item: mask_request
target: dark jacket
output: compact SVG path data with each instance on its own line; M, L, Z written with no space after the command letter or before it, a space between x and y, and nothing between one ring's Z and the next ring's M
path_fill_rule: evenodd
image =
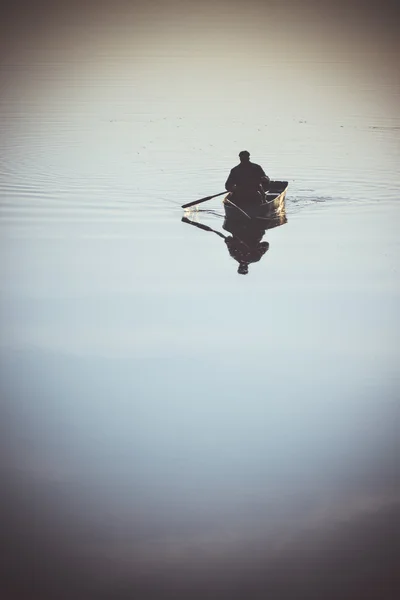
M260 242L252 247L248 246L240 240L232 236L228 236L225 240L229 253L237 262L249 264L259 261L269 248L269 242Z
M262 181L263 177L267 176L260 165L250 162L245 163L241 163L233 168L230 172L230 174L225 184L226 190L231 191L235 185L243 191L253 191L258 189Z

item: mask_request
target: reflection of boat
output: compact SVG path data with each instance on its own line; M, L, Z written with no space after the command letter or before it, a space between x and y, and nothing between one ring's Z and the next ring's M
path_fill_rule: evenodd
M275 194L275 198L270 201L268 205L268 212L264 211L264 216L260 218L237 217L236 213L225 218L223 226L224 230L232 234L232 236L226 237L225 242L230 254L239 264L238 272L245 275L248 271L249 264L259 261L269 248L269 243L262 240L266 230L271 229L284 224L287 222L285 211L285 195L284 194Z
M288 182L284 181L270 181L268 185L268 189L264 194L264 198L260 201L256 200L249 200L234 192L228 193L223 202L226 216L228 220L253 221L259 221L263 222L266 220L277 219L277 213L284 211L284 205ZM282 224L278 221L277 225ZM270 227L266 227L268 230Z
M231 257L239 263L238 269L238 273L242 274L246 274L251 263L258 262L267 251L269 247L269 243L262 240L266 230L274 228L287 222L285 212L285 200L283 195L277 203L270 202L269 207L269 212L262 218L233 218L226 215L223 225L223 229L231 234L228 236L208 226L185 217L181 221L206 231L213 232L224 239L227 248Z

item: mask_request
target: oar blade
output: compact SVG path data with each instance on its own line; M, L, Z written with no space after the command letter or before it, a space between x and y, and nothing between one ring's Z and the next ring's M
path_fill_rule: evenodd
M182 208L187 208L195 205L206 201L211 199L214 196L209 196L204 198L190 202L186 204L182 205Z
M226 193L228 192L224 191L217 194L205 197L198 200L193 201L183 205L182 204L182 208L188 208L192 206L196 205L209 200L216 197Z

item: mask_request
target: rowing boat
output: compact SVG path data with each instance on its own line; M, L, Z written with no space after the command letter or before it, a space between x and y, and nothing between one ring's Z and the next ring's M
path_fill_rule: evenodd
M285 211L285 196L286 188L283 184L287 182L273 182L266 195L267 201L262 204L263 212L258 212L255 216L250 217L232 203L224 202L226 215L222 226L224 230L230 234L229 236L202 223L190 219L186 216L182 217L182 222L192 225L205 231L212 232L223 238L228 249L230 256L239 263L238 273L243 274L248 273L248 268L251 263L260 261L269 248L269 243L262 240L267 230L283 225L287 222Z
M251 200L247 201L237 195L235 199L235 192L231 192L226 195L223 201L226 218L237 220L250 220L261 221L268 220L277 215L281 209L284 211L285 198L288 185L288 181L270 181L268 185L268 190L264 193L264 197L259 201Z

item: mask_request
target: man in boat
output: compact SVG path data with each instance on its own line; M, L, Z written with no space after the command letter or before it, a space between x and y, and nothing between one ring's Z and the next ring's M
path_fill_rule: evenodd
M252 202L258 203L262 203L264 199L264 193L268 188L268 184L270 179L265 173L261 166L250 161L250 153L246 150L239 152L240 163L231 170L225 185L226 190L232 193L232 201L239 203L237 204L245 205Z

